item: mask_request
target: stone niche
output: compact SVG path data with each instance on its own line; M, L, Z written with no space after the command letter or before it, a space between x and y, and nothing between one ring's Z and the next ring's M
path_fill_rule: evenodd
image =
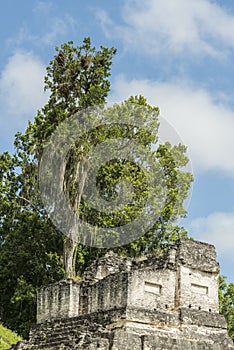
M159 270L152 267L147 267L141 270L136 270L129 274L128 285L128 298L127 303L129 306L133 306L148 309L150 310L155 309L167 309L171 310L175 308L175 299L176 277L176 270L166 269Z

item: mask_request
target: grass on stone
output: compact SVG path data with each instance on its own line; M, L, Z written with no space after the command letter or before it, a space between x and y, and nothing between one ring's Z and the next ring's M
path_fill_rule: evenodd
M21 340L23 339L17 335L17 334L3 326L4 325L0 324L0 350L9 350L11 347L11 345L16 343Z

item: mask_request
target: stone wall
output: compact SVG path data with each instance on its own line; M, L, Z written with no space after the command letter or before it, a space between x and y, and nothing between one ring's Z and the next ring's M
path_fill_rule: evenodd
M213 245L187 240L180 240L175 247L168 252L163 259L157 260L154 256L142 261L134 261L130 259L122 259L113 253L109 253L96 262L85 272L83 281L77 282L72 281L66 282L62 281L51 286L43 287L38 291L37 314L37 323L60 318L72 317L102 310L136 305L140 307L172 310L181 307L185 307L212 312L218 312L218 296L219 266L216 261L216 254Z
M120 272L122 273L108 275L106 278L101 280L94 284L90 284L88 287L86 283L81 283L81 290L79 310L80 315L84 315L95 312L100 311L105 311L110 310L114 308L119 308L126 307L128 298L128 273L124 272Z
M108 350L184 350L234 350L226 331L226 324L222 316L217 314L214 318L210 312L185 309L175 312L166 312L135 308L124 308L122 309L114 309L107 312L99 312L73 318L44 323L36 325L32 328L30 340L27 344L20 343L18 349L23 350L40 350L44 349L48 350L81 349L95 350L99 349Z
M187 240L180 240L177 245L178 246L176 258L177 270L177 279L176 302L178 307L186 307L215 312L218 312L218 296L219 274L219 265L216 261L216 254L214 246L206 243Z
M42 323L46 321L51 321L57 319L63 319L78 316L79 308L80 284L75 282L72 280L65 280L46 287L42 287L39 291L37 295L37 323Z
M25 344L18 344L18 349L26 350L37 349L100 349L112 350L131 349L148 350L152 349L163 350L173 349L182 350L214 349L219 350L234 349L226 331L226 323L223 317L218 312L218 290L219 266L216 261L216 254L213 246L205 243L187 240L179 240L174 247L167 252L163 258L159 259L155 256L149 256L145 259L139 261L127 258L123 259L110 252L105 256L93 263L85 273L82 281L77 282L70 280L62 281L53 285L41 288L38 293L37 325L32 328L29 342Z

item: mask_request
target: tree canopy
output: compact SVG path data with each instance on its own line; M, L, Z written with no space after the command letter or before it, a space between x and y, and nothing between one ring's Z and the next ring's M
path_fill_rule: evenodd
M39 287L57 281L65 276L70 277L81 276L83 271L93 260L102 255L110 248L122 255L135 256L151 253L160 254L178 238L187 236L186 231L176 223L177 219L186 215L183 205L193 179L191 174L183 170L188 161L185 145L172 146L169 142L163 144L158 142L159 108L148 104L145 98L141 96L131 97L122 103L111 106L104 105L110 89L109 75L115 49L102 47L98 50L91 46L90 38L85 38L82 45L77 47L71 42L56 48L56 54L47 69L44 88L50 92L48 102L37 114L24 133L17 133L15 139L15 153L11 155L6 152L0 155L0 311L0 317L7 326L26 337L31 323L35 321L36 292ZM52 137L61 126L67 126L75 115L77 131L84 120L89 122L90 128L74 141L66 155L62 183L64 193L68 203L78 218L89 223L96 228L108 228L101 245L93 238L87 242L82 239L75 241L61 229L55 220L51 219L39 186L38 171L43 161L46 148L51 146ZM132 158L120 157L115 153L116 143L111 149L115 158L109 159L97 170L96 185L102 200L109 203L117 200L121 193L126 197L131 182L128 202L121 202L121 210L101 211L92 206L97 200L87 201L84 193L89 187L88 176L91 151L100 144L110 143L113 138L118 140L118 148L126 149L137 144L138 152L134 146ZM130 223L141 214L144 206L150 217L152 213L147 201L151 194L152 204L159 197L162 204L154 222L141 234L131 236L123 242L113 229ZM59 143L61 149L55 148L50 159L52 166L54 157L67 146ZM151 159L155 165L148 178L142 168L151 166ZM70 139L71 130L64 128L66 139ZM96 119L101 115L103 119L102 123L95 124ZM146 156L140 163L138 154ZM148 153L139 153L141 149L145 149ZM160 181L155 183L158 173ZM103 241L111 243L103 245Z
M223 314L227 322L227 328L229 336L231 337L234 342L234 283L229 283L229 285L226 281L226 277L222 276L220 277L219 290L219 310L221 314Z

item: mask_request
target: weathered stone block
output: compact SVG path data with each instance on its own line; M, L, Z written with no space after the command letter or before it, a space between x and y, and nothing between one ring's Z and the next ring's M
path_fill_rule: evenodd
M37 297L37 323L59 319L74 317L79 315L79 303L80 283L76 282L72 280L65 280L59 282L55 284L40 288Z

